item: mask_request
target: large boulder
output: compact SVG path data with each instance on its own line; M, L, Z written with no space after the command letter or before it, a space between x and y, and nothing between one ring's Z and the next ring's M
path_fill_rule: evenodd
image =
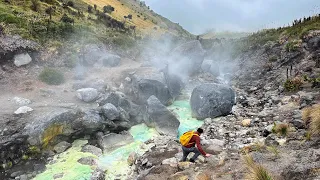
M77 90L77 92L76 96L81 100L85 102L90 102L95 101L98 97L99 94L97 90L93 88L85 88Z
M40 47L38 43L28 40L26 40L21 37L16 35L15 36L7 35L3 35L5 36L0 36L0 62L3 62L14 59L14 56L17 54L26 52L31 53L36 52ZM27 58L30 60L29 58L30 56Z
M117 55L111 54L104 54L100 60L99 60L102 65L108 67L115 67L119 65L120 65L121 57Z
M231 112L232 108L235 103L235 94L233 90L229 87L224 85L217 84L211 83L213 84L204 84L200 85L195 88L194 89L191 96L190 103L193 117L198 118L196 119L214 118L220 116L229 114Z
M85 88L92 88L96 89L100 92L104 93L108 87L108 85L104 80L100 79L90 79L92 80L84 81L77 81L73 84L72 88L76 90L82 89Z
M23 53L21 54L16 54L14 57L14 64L18 67L29 64L32 60L32 59L28 53Z
M153 127L161 134L163 134L173 136L177 136L177 133L180 123L173 113L168 110L155 96L151 96L147 101L147 110L149 117L149 122L146 122L147 125Z
M171 104L173 100L168 87L166 83L165 77L160 73L155 73L151 74L146 75L148 76L138 75L133 75L132 80L125 89L130 96L132 96L133 100L139 104L145 104L148 98L153 95L157 97L160 101L162 104L167 105Z
M102 113L98 110L94 109L89 109L87 110L83 110L80 117L71 122L70 123L73 130L77 132L82 132L84 131L89 134L95 132L99 130L103 130L104 129L106 125L112 124L113 123L106 120L100 115Z
M205 52L202 47L199 41L198 40L194 40L183 44L177 47L172 51L170 60L169 61L169 67L175 69L177 70L175 71L179 71L179 74L191 75L196 73L200 71L201 70L201 66L204 59Z
M100 46L96 44L89 44L85 46L84 46L83 50L82 63L83 64L87 66L92 66L103 56L104 52L103 53L102 48L98 47Z

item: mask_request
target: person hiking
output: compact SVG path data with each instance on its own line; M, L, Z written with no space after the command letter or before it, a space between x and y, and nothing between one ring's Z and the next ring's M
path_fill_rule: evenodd
M189 161L191 162L195 162L195 161L198 157L198 156L202 154L205 157L210 157L211 155L212 154L205 153L201 146L200 141L200 136L203 132L203 130L202 128L198 128L196 132L192 131L189 131L183 134L180 138L180 142L182 145L183 156L182 160L183 162L186 161L187 157L191 151L192 153L193 151L194 155Z

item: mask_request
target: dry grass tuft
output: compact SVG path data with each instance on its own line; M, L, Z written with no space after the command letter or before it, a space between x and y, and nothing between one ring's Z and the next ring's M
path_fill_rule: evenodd
M270 174L262 165L255 163L251 155L246 154L248 155L245 155L243 159L245 164L248 171L245 178L247 180L274 180L274 179Z
M306 127L308 127L310 131L311 135L319 135L320 133L320 104L318 104L304 109L303 108L302 114L302 118L304 121L306 125Z
M287 136L287 135L289 132L290 127L289 125L285 123L280 123L282 124L274 124L273 130L272 131L277 134L279 134L283 136Z

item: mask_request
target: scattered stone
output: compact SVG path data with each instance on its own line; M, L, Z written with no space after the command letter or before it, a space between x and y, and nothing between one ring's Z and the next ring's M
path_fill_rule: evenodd
M105 104L102 108L102 111L105 117L108 119L113 121L114 120L119 119L119 111L113 104L109 103Z
M304 129L305 128L305 124L304 121L303 121L299 119L293 119L291 122L292 125L293 123L294 127L296 127L298 129Z
M127 160L127 161L130 167L131 166L135 163L135 162L138 157L137 153L135 152L131 152L129 155L128 159Z
M195 180L211 180L211 178L209 174L207 173L202 172L198 172L195 177Z
M30 112L34 111L33 110L33 109L27 106L23 106L19 108L13 113L18 115L19 114L24 114Z
M172 175L167 179L170 180L189 180L189 177L181 172L179 172L177 173Z
M93 154L99 157L100 156L102 155L102 150L100 148L90 145L86 145L82 148L81 152L88 152Z
M64 173L57 173L59 174L55 174L53 177L54 179L58 179L63 177L64 175Z
M179 162L178 165L179 170L181 170L182 171L190 168L191 162Z
M20 180L28 180L28 176L25 174L24 174L20 176Z
M173 158L166 159L162 161L162 164L165 165L170 165L172 167L177 167L178 161L175 157L171 157Z
M251 124L251 119L244 119L242 122L242 126L247 127L249 127Z
M18 67L29 64L32 60L32 59L28 53L24 53L22 54L18 54L14 56L14 64Z
M15 103L16 104L20 106L24 106L30 104L31 104L31 100L24 98L18 97L14 97L13 100Z
M106 179L105 176L106 173L101 169L99 168L97 168L93 173L90 180L105 180Z
M23 174L23 172L21 171L17 171L10 174L12 175L9 175L13 178L14 178Z
M92 88L85 88L77 90L77 92L76 96L81 100L85 102L91 102L96 100L98 96L98 91L96 89Z
M79 162L81 164L92 166L97 164L96 159L95 159L92 157L82 157L84 158L80 158L77 162Z
M71 144L65 141L63 141L54 146L54 151L57 153L62 153L63 152L70 147L71 147Z

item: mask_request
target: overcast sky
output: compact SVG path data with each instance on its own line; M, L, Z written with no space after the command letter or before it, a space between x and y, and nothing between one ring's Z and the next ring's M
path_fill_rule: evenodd
M218 31L230 30L235 31L253 31L269 27L275 27L282 26L291 22L295 19L314 14L320 14L320 0L145 0L146 4L150 6L154 11L181 25L191 33L198 34L202 33L210 29L214 29Z

